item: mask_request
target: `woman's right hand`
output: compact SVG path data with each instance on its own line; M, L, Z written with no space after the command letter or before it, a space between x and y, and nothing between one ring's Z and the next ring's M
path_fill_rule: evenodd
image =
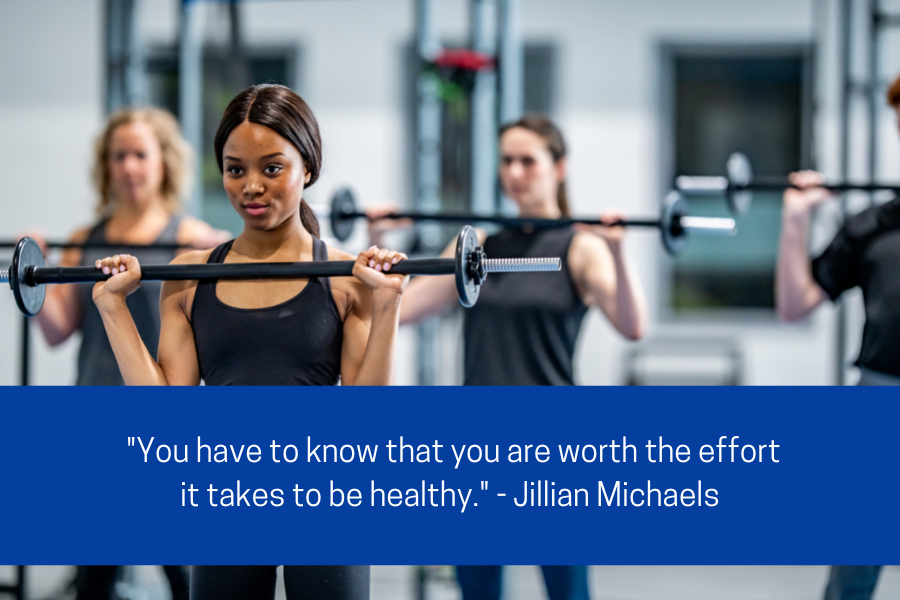
M626 213L617 209L612 209L601 214L599 220L607 225L595 225L575 224L576 231L582 231L594 234L606 241L610 249L618 251L621 247L626 231L625 227L614 225L621 221L627 220L628 216Z
M373 246L359 254L353 268L353 275L367 287L375 295L385 292L400 295L402 294L409 282L409 276L391 273L391 268L409 257L399 252Z
M379 247L383 245L383 238L386 233L397 230L410 228L413 224L411 220L407 219L388 219L382 218L388 215L397 213L401 210L397 205L391 204L382 204L369 207L365 211L367 218L369 236L371 243Z
M101 269L103 273L113 275L109 279L96 283L93 289L92 298L99 309L120 302L124 302L126 297L139 288L141 281L141 270L137 258L127 254L121 254L99 260L95 264L96 268Z
M790 182L797 188L788 188L784 193L784 207L792 213L807 213L832 195L831 191L821 187L823 180L822 174L815 171L808 170L792 173L789 177Z

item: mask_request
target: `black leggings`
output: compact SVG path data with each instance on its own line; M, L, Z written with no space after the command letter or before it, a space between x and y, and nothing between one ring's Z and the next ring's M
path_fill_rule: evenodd
M549 600L590 600L587 566L541 566ZM456 566L457 579L461 589L463 600L500 600L502 593L502 566Z
M283 571L287 600L369 600L370 566L289 566L285 565ZM276 566L194 566L191 573L190 600L272 600L275 596Z

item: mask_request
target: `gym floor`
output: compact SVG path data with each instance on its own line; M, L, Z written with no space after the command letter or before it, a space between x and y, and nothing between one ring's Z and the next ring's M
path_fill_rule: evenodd
M591 590L593 600L759 600L820 600L828 575L828 567L822 566L594 566L591 570ZM372 570L372 600L413 600L415 596L415 569L409 566L375 566ZM505 570L505 598L520 600L545 600L546 596L538 567L513 565ZM33 566L28 572L30 580L29 597L39 599L56 598L74 572L69 566ZM134 568L131 576L139 593L132 594L135 600L162 600L169 597L161 570L150 565ZM900 599L900 567L884 567L873 600ZM458 600L460 596L456 585L438 576L427 585L428 600ZM11 567L0 567L0 581L7 581L14 575ZM276 599L284 600L283 589L279 584ZM437 573L450 574L449 569Z

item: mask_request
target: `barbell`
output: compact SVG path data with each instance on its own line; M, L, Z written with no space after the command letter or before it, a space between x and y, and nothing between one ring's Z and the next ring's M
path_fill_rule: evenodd
M489 273L547 272L561 270L560 258L525 258L489 259L478 244L477 234L472 227L465 225L457 235L455 258L429 258L404 260L393 266L390 272L407 275L454 275L461 305L472 307L477 300L481 285ZM302 278L352 276L355 260L273 263L141 265L141 281L220 279ZM47 284L93 283L111 278L95 267L46 267L40 247L35 240L26 237L19 241L15 250L10 268L0 272L0 283L9 283L19 309L27 316L34 316L40 311L44 301Z
M789 188L798 188L786 177L754 177L752 167L748 158L742 153L736 152L730 155L726 165L726 176L680 176L676 178L675 187L679 191L695 194L725 194L729 207L733 214L745 214L752 204L754 191L782 191ZM839 182L822 184L820 187L833 191L891 191L900 195L900 184Z
M466 223L493 223L516 228L528 226L537 229L562 228L577 224L660 228L662 244L670 255L676 255L684 249L689 233L732 235L737 232L734 219L690 216L687 203L679 193L673 191L665 199L658 219L625 219L609 224L596 219L567 218L555 219L520 217L490 216L471 214L457 214L402 212L391 213L378 218L384 219ZM343 242L350 237L357 219L377 220L358 210L354 195L349 189L344 188L337 191L332 198L330 209L330 225L335 238Z

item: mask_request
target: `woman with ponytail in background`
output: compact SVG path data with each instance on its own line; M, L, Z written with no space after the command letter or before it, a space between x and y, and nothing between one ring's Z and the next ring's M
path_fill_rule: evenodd
M597 306L624 337L637 341L645 332L647 320L646 301L638 281L624 255L622 243L625 229L621 227L581 226L574 228L542 229L505 229L489 236L479 229L478 236L487 256L494 258L531 257L561 257L562 273L491 274L481 287L477 304L464 312L464 385L574 385L573 358L576 341L588 307ZM532 115L500 128L500 160L499 175L504 194L517 204L519 217L557 219L570 216L566 187L566 147L560 131L547 117ZM431 277L415 279L404 294L400 323L412 323L454 307L458 301L454 278ZM554 566L541 567L549 600L589 600L588 566ZM457 576L464 600L501 600L502 570L501 566L457 566ZM374 243L379 233L391 228L393 221L375 221L369 229ZM615 222L625 215L610 211L600 217L605 222ZM368 213L372 218L396 211L395 207L383 207ZM453 246L444 251L444 256L453 256Z
M588 307L597 306L625 339L638 340L646 330L647 312L643 291L623 252L624 227L580 226L574 228L542 229L504 229L490 236L479 230L479 241L490 258L525 257L562 257L562 273L492 274L481 287L477 305L465 311L464 334L464 385L574 385L573 360L576 340ZM548 118L533 114L501 128L499 176L505 195L517 204L519 217L557 219L570 216L566 187L566 148L561 132ZM453 278L416 278L404 294L400 323L413 323L456 306L458 299ZM376 244L380 233L391 226L384 221L376 221L369 230ZM607 212L600 219L612 223L624 217L620 212ZM384 207L368 214L375 218L397 209ZM446 249L444 256L453 256L453 247Z

